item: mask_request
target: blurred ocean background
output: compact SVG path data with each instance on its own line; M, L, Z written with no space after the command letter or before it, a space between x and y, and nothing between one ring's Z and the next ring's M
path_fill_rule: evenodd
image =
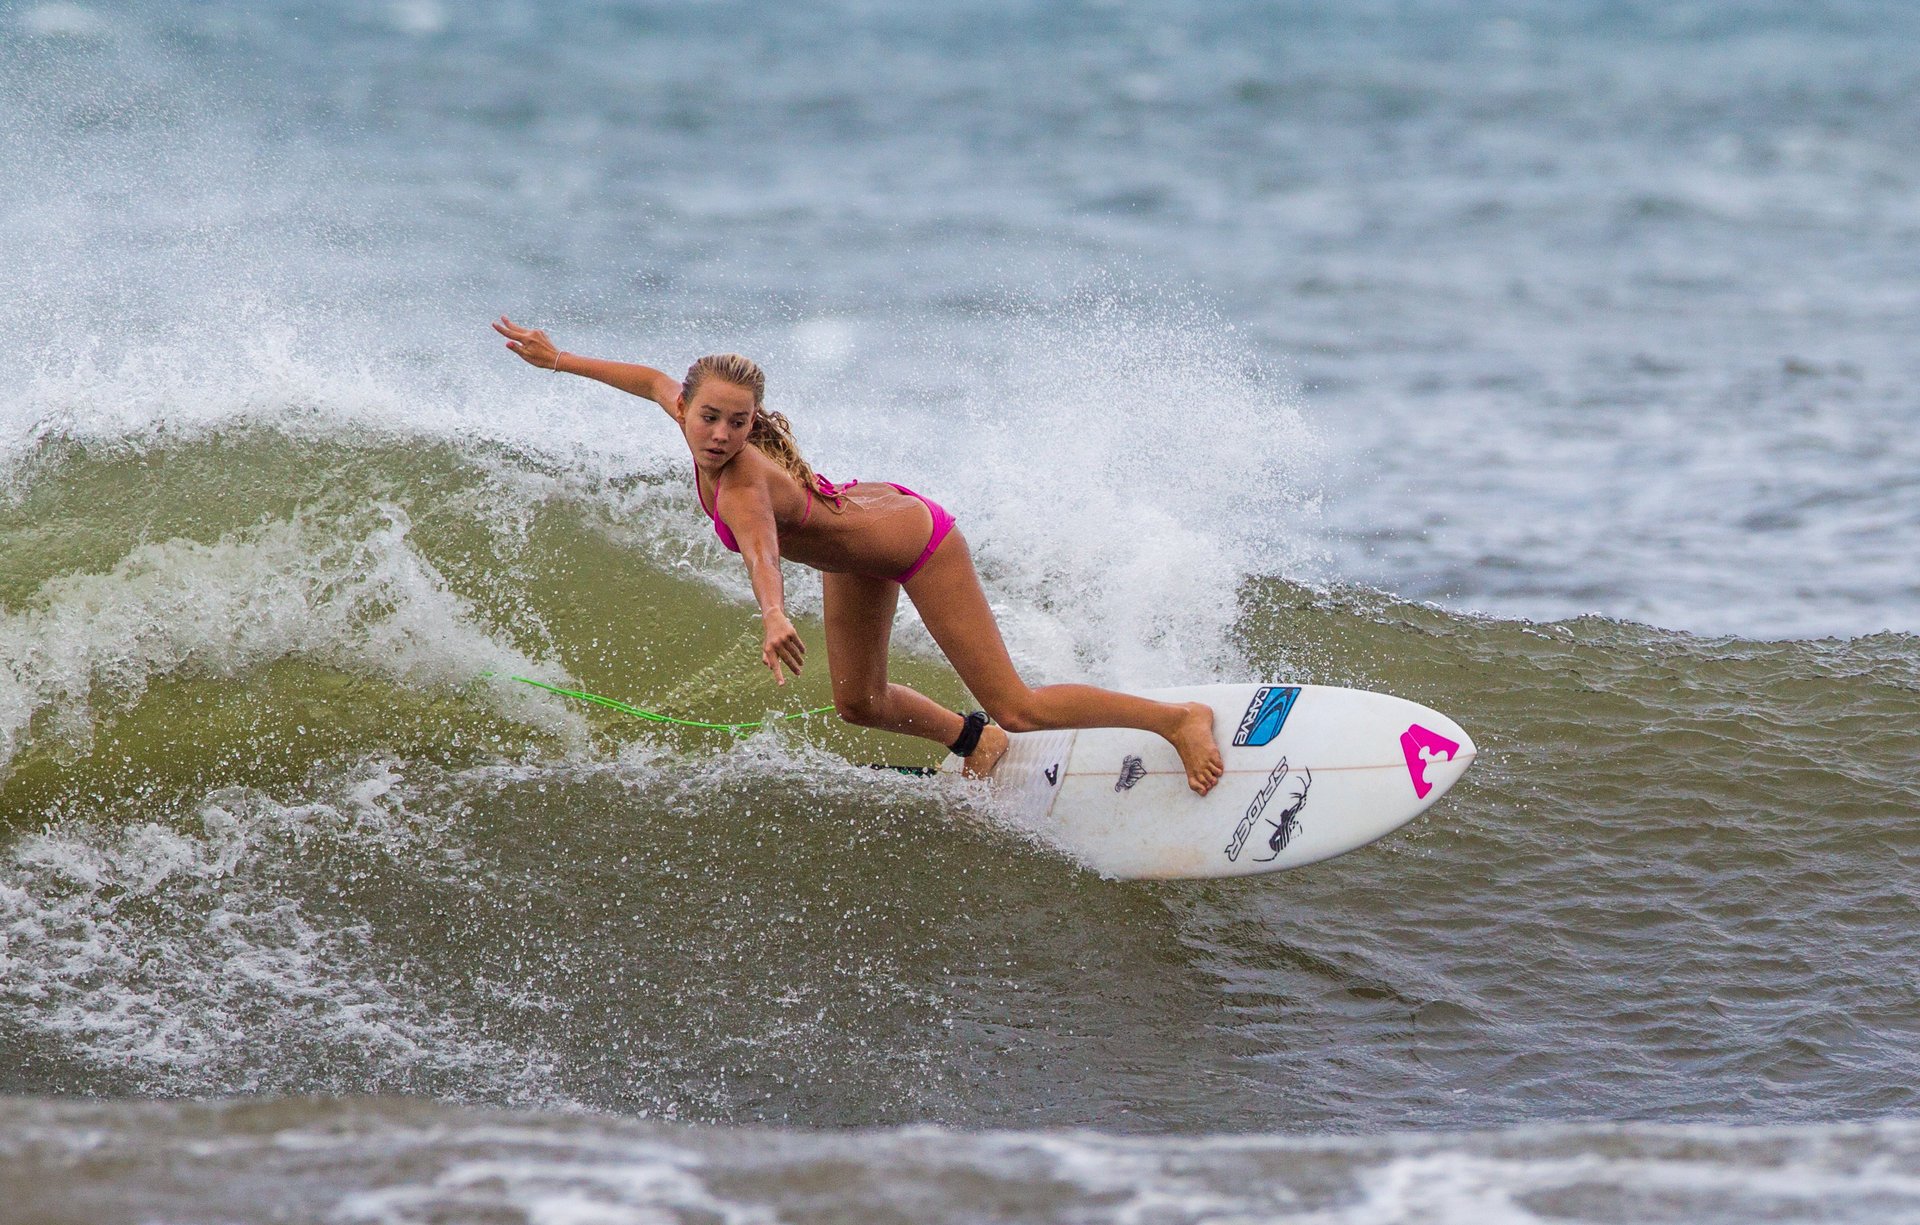
M1889 2L824 3L0 4L0 1219L28 1221L1920 1222L1920 347L1920 7ZM821 669L781 692L765 678L745 575L699 514L679 436L653 405L525 367L485 327L503 311L575 351L680 369L703 352L752 353L822 472L909 483L955 511L1028 679L1148 685L1271 677L1388 690L1455 715L1483 756L1441 806L1384 843L1299 872L1223 883L1113 883L1003 831L981 789L866 770L930 753L815 719L737 739L634 723L486 676L515 672L701 718L749 718L826 701ZM896 631L896 674L956 706L966 698L909 611ZM816 649L818 581L788 574Z

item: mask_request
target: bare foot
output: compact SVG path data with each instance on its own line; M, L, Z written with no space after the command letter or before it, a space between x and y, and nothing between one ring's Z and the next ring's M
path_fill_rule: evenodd
M989 724L982 729L982 734L974 753L962 760L962 773L968 777L979 778L989 778L1011 745L1008 734L997 725Z
M1190 789L1203 797L1218 783L1224 772L1224 764L1213 733L1214 712L1202 702L1182 703L1185 714L1180 723L1168 738L1179 753L1186 771Z

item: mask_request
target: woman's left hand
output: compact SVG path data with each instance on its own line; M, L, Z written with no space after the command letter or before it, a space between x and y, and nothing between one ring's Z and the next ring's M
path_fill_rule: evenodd
M786 682L783 664L797 676L801 671L806 646L784 613L772 613L764 616L763 661L774 673L777 683L783 686Z
M530 364L543 369L557 371L559 367L560 352L544 331L516 326L504 315L492 325L496 332L507 338L506 346Z

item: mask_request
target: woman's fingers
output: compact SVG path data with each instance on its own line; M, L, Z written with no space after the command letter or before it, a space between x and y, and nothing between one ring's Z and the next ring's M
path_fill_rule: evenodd
M552 344L544 330L525 328L514 324L504 315L491 326L500 334L522 343L530 341L542 344Z
M497 333L508 338L504 346L529 363L545 369L557 369L558 351L544 332L534 329L515 328L504 316L492 325Z
M778 683L785 685L783 664L797 676L802 672L805 650L804 643L797 634L797 632L770 639L763 644L762 662L775 672Z

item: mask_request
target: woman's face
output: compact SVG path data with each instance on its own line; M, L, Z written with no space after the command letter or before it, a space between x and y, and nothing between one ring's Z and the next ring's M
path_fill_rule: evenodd
M691 397L683 394L683 432L697 465L710 469L718 468L732 459L747 443L755 412L752 392L747 388L712 377L702 380Z

